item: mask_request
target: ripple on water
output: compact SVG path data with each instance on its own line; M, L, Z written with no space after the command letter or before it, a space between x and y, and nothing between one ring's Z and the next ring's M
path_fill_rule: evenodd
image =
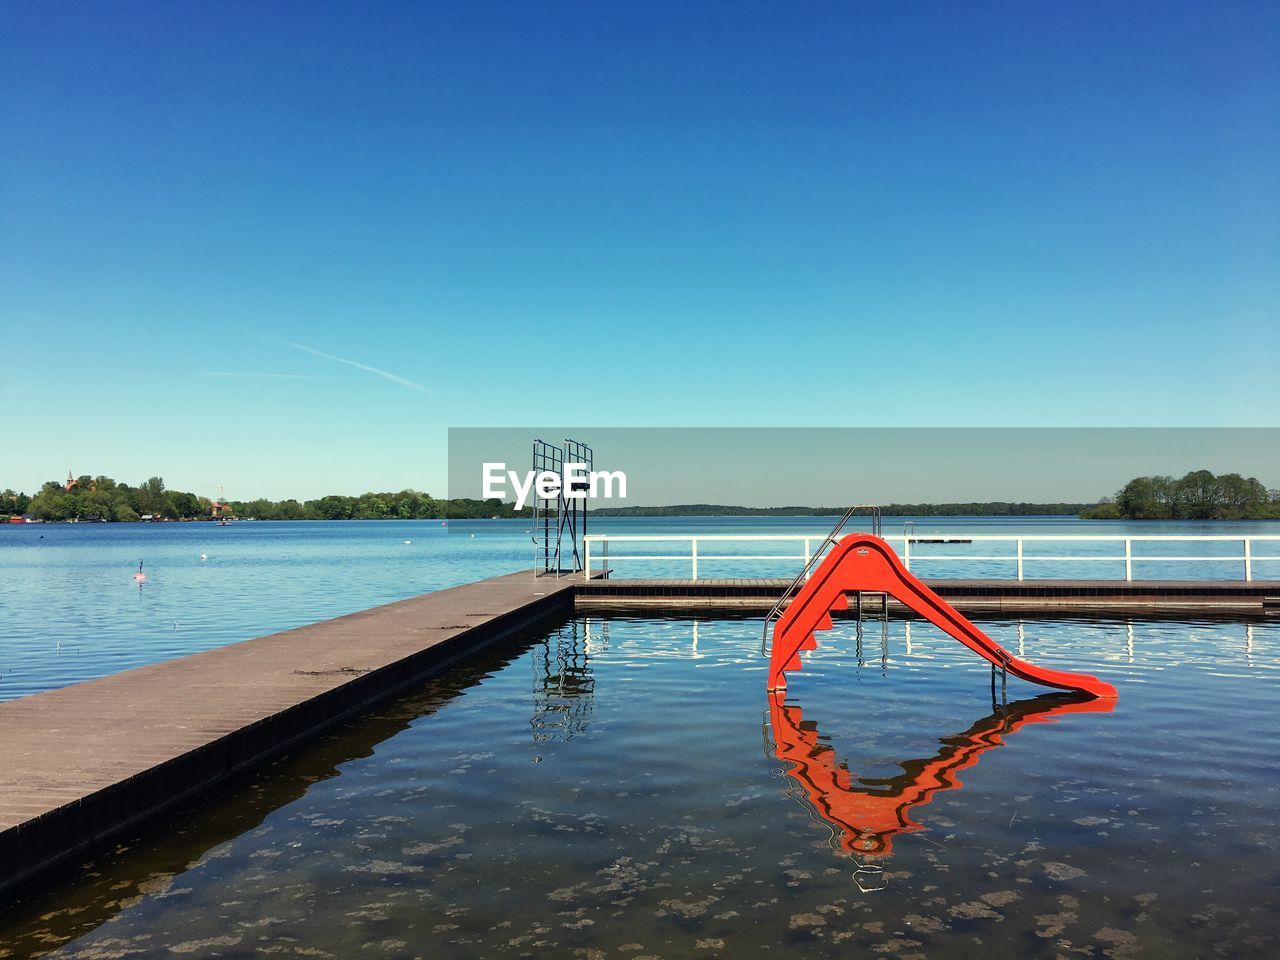
M1179 957L1274 953L1280 922L1270 907L1280 829L1275 760L1278 624L988 620L991 633L1032 660L1104 673L1122 693L1113 713L1062 713L1012 727L991 705L988 667L931 628L892 622L886 651L864 635L860 659L854 626L841 622L792 678L788 704L802 711L794 736L812 736L799 767L779 757L780 736L763 695L757 621L588 619L492 650L149 833L5 922L0 939L15 955L55 948L58 956L250 956L270 948L297 955L444 956L745 956L798 948L807 956L973 956L973 951ZM850 855L850 824L890 848L887 856ZM909 800L889 825L873 817L885 796ZM1010 681L1011 698L1034 697L1040 690Z

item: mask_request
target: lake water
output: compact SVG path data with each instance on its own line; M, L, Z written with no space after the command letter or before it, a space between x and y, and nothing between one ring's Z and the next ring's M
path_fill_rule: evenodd
M756 620L590 619L514 639L457 665L417 690L122 842L48 891L29 895L0 918L0 956L249 958L258 956L403 958L548 957L584 958L1077 956L1122 958L1265 957L1280 952L1280 918L1273 906L1280 875L1280 713L1280 623L981 620L994 638L1040 664L1095 672L1119 687L1119 701L1106 713L1011 680L1008 705L992 703L988 665L933 628L898 621L868 625L859 644L854 622L838 621L792 679L785 708L769 710Z
M0 525L0 701L312 622L448 586L533 566L533 548L526 521L426 521L209 523ZM1280 523L1103 523L1064 518L922 519L916 522L915 535L1114 534L1276 535ZM832 518L750 518L591 518L591 532L614 534L826 534ZM1137 562L1137 578L1241 577L1241 563L1190 564ZM958 563L919 560L912 568L924 576L1014 576L1013 561ZM700 559L700 576L791 575L800 562L714 561ZM1027 576L1123 576L1123 563L1027 562ZM613 562L618 576L689 576L688 561ZM799 554L801 545L702 544L702 553ZM1239 544L1145 545L1147 552L1240 555ZM1116 544L1059 545L1036 547L1043 554L1117 555ZM685 554L689 548L670 544L626 544L625 554ZM916 553L947 554L975 550L963 545L917 545ZM1280 578L1280 562L1255 563L1255 576ZM983 554L1011 555L1012 544L981 547ZM141 558L148 579L140 586L131 579ZM901 521L887 521L886 533L901 533Z

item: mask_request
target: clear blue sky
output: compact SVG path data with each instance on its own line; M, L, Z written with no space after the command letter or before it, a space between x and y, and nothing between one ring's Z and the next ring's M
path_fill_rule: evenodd
M444 490L446 428L555 420L604 425L1277 425L1280 405L1280 5L1271 3L1031 4L424 4L6 4L0 5L0 377L0 486L32 487L69 469L137 481L158 472L174 487L246 498L411 487Z

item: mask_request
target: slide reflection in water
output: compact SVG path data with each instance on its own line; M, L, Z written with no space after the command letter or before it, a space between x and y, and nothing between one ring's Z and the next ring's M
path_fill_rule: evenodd
M1006 704L957 735L940 738L941 747L933 757L901 761L902 775L888 778L856 777L831 746L821 742L816 723L804 720L800 705L769 697L775 756L784 763L784 772L802 788L807 805L833 828L833 841L843 850L857 858L882 858L891 855L894 836L923 829L910 816L912 809L929 802L937 792L963 787L958 772L975 765L984 751L1004 745L1004 738L1029 723L1053 722L1065 714L1112 712L1116 701L1075 694L1048 695Z

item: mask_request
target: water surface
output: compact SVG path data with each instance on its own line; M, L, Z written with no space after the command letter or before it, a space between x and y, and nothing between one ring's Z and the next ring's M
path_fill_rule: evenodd
M533 567L533 548L526 520L450 522L423 521L210 523L0 525L0 701L312 622L472 580ZM1280 525L1263 523L1097 523L1065 518L921 518L914 527L917 535L1195 533L1240 535L1278 533ZM834 522L829 518L591 518L591 532L618 534L811 534L819 540ZM800 561L711 560L711 555L799 555L801 544L702 543L700 576L776 576L794 574ZM943 561L917 561L912 567L923 576L1013 577L1014 561ZM1201 564L1137 562L1136 577L1241 576L1240 562ZM1027 576L1123 576L1123 563L1028 562ZM690 574L689 561L614 561L617 576L684 577ZM684 554L688 547L665 544L626 544L626 554ZM1117 545L1071 544L1038 548L1040 552L1115 553ZM1238 544L1176 546L1182 554L1240 553ZM915 553L941 555L975 550L962 544L919 544ZM1280 562L1258 562L1254 576L1280 578ZM1013 545L981 546L982 554L1011 554ZM142 558L148 578L140 588L132 579ZM901 533L901 523L892 521L885 533ZM1146 544L1149 553L1170 549Z
M1062 699L1025 703L1042 689L1011 680L1009 710L992 702L989 668L956 643L923 624L868 625L859 644L854 623L842 620L791 679L788 730L768 710L755 620L579 619L460 664L409 695L134 838L53 888L18 905L0 931L0 955L79 957L419 957L1006 956L1181 957L1275 955L1280 922L1272 908L1280 867L1280 763L1277 759L1280 623L982 621L993 637L1038 663L1098 672L1120 688L1112 713L1054 713ZM849 815L864 800L877 809L894 792L905 799L899 830ZM818 790L824 770L847 789L845 799Z

